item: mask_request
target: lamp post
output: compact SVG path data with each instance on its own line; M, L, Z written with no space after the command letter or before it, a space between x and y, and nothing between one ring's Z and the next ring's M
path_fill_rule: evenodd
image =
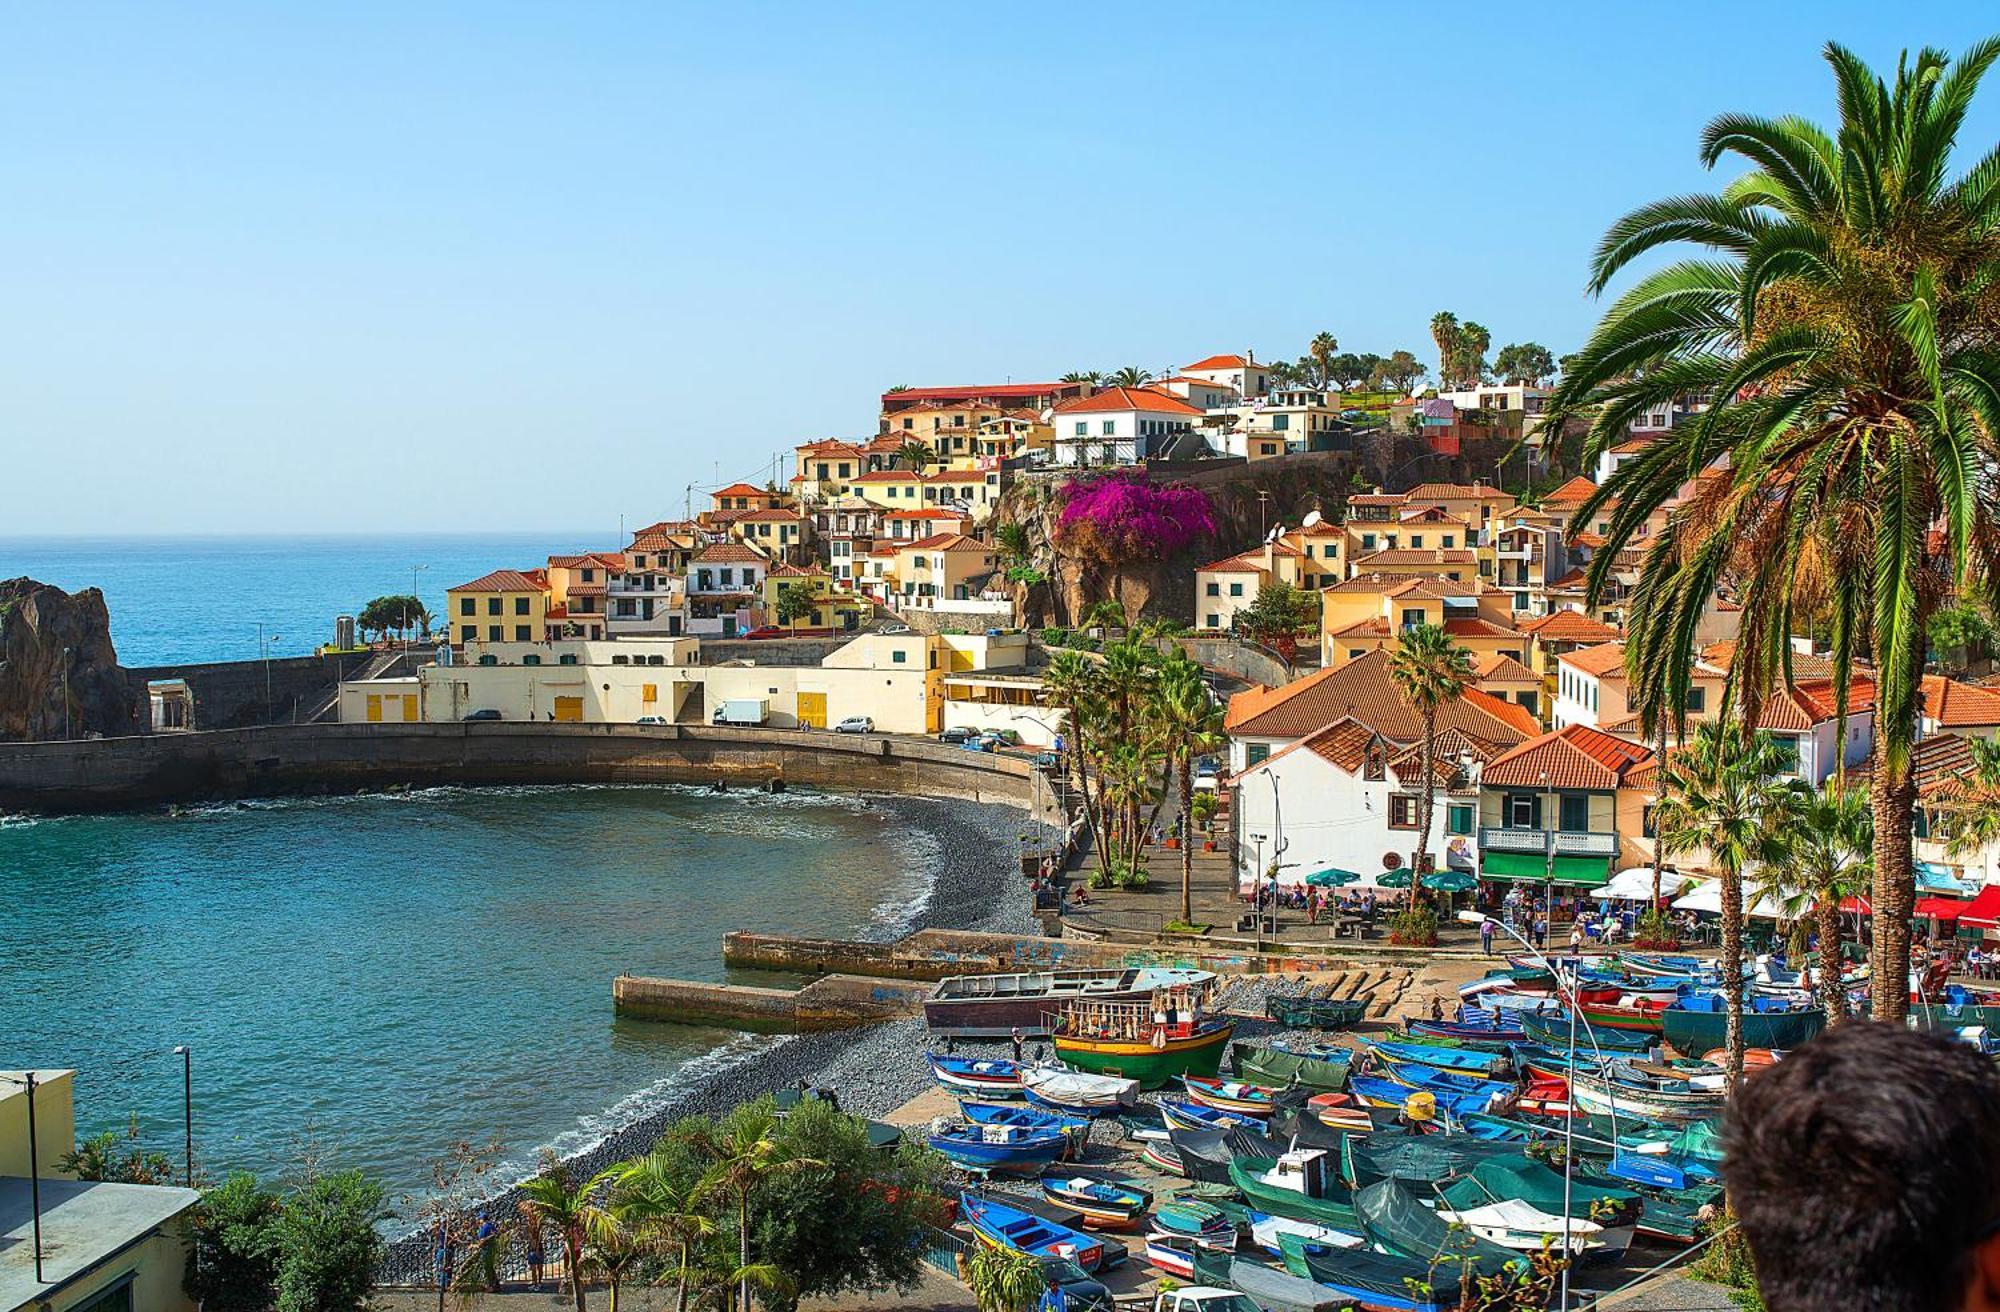
M1262 912L1261 901L1263 878L1262 853L1266 835L1260 834L1249 835L1256 847L1256 863L1253 873L1253 917L1257 949L1261 954L1262 942Z
M39 1185L39 1159L36 1122L36 1099L37 1079L34 1070L23 1071L23 1080L26 1092L28 1153L29 1154L34 1279L38 1285L48 1283L44 1277Z
M1557 827L1560 822L1560 803L1550 786L1550 774L1542 770L1540 777L1542 787L1551 805L1549 814L1545 818L1544 832L1545 852L1545 882L1542 923L1546 927L1545 934L1552 934L1554 929L1553 916L1553 890Z
M1564 1126L1565 1130L1563 1246L1566 1260L1560 1275L1559 1312L1567 1312L1569 1305L1569 1271L1576 1257L1572 1243L1572 1219L1574 1148L1574 1123L1576 1114L1575 1073L1577 1031L1580 1022L1603 1069L1604 1057L1594 1032L1582 1015L1576 975L1567 974L1529 941L1511 927L1476 910L1459 912L1457 919L1464 923L1481 926L1489 924L1521 944L1533 960L1551 973L1567 1004L1569 1027ZM1606 1087L1614 1144L1618 1136L1615 1093L1608 1081Z
M191 1080L191 1048L184 1044L175 1046L173 1052L183 1058L183 1066L185 1175L186 1187L193 1188L192 1107Z
M72 714L71 710L69 669L71 660L72 648L65 645L62 649L62 675L64 730L64 740L72 738Z
M271 644L282 640L282 635L272 634L266 637L264 621L257 621L260 650L266 681L265 722L271 722L273 717L272 690L269 650Z

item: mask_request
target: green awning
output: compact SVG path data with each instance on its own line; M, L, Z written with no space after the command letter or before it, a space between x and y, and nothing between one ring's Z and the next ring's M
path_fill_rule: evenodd
M1548 875L1547 858L1542 855L1490 850L1482 855L1481 877L1485 879L1542 882ZM1598 887L1608 883L1610 876L1610 863L1608 858L1557 855L1553 870L1555 882L1579 887Z

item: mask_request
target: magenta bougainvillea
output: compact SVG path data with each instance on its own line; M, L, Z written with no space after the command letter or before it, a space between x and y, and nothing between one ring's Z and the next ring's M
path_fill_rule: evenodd
M1154 486L1139 473L1123 473L1091 481L1073 480L1063 489L1064 505L1057 527L1058 546L1071 555L1089 557L1114 568L1149 560L1161 560L1215 534L1216 526L1210 501L1199 489L1183 486Z

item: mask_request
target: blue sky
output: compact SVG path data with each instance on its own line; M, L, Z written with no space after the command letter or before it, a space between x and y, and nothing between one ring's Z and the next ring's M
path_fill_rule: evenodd
M883 387L1038 378L1081 367L1170 366L1222 349L1291 357L1321 328L1350 349L1430 353L1427 319L1443 307L1489 325L1494 338L1572 350L1593 319L1581 290L1587 252L1610 219L1654 197L1710 185L1694 154L1701 124L1721 109L1833 115L1820 43L1836 37L1885 64L1905 45L1963 46L2000 25L1980 8L1827 4L1491 6L563 5L47 5L13 12L1 50L0 465L31 494L6 496L0 534L598 527L678 515L685 485L769 473L772 454L808 438L870 433ZM2000 81L1977 107L1965 147L2000 140Z

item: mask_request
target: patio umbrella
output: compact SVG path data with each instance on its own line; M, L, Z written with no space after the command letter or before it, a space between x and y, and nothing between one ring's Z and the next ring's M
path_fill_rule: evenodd
M1375 882L1381 887L1396 889L1406 889L1412 886L1413 872L1409 867L1404 866L1388 872L1379 877Z
M1358 882L1361 877L1354 872L1332 867L1329 867L1307 875L1304 882L1309 887L1340 887Z
M1422 879L1422 885L1429 890L1455 893L1471 891L1477 886L1477 881L1471 876L1459 871L1445 870L1426 874Z

